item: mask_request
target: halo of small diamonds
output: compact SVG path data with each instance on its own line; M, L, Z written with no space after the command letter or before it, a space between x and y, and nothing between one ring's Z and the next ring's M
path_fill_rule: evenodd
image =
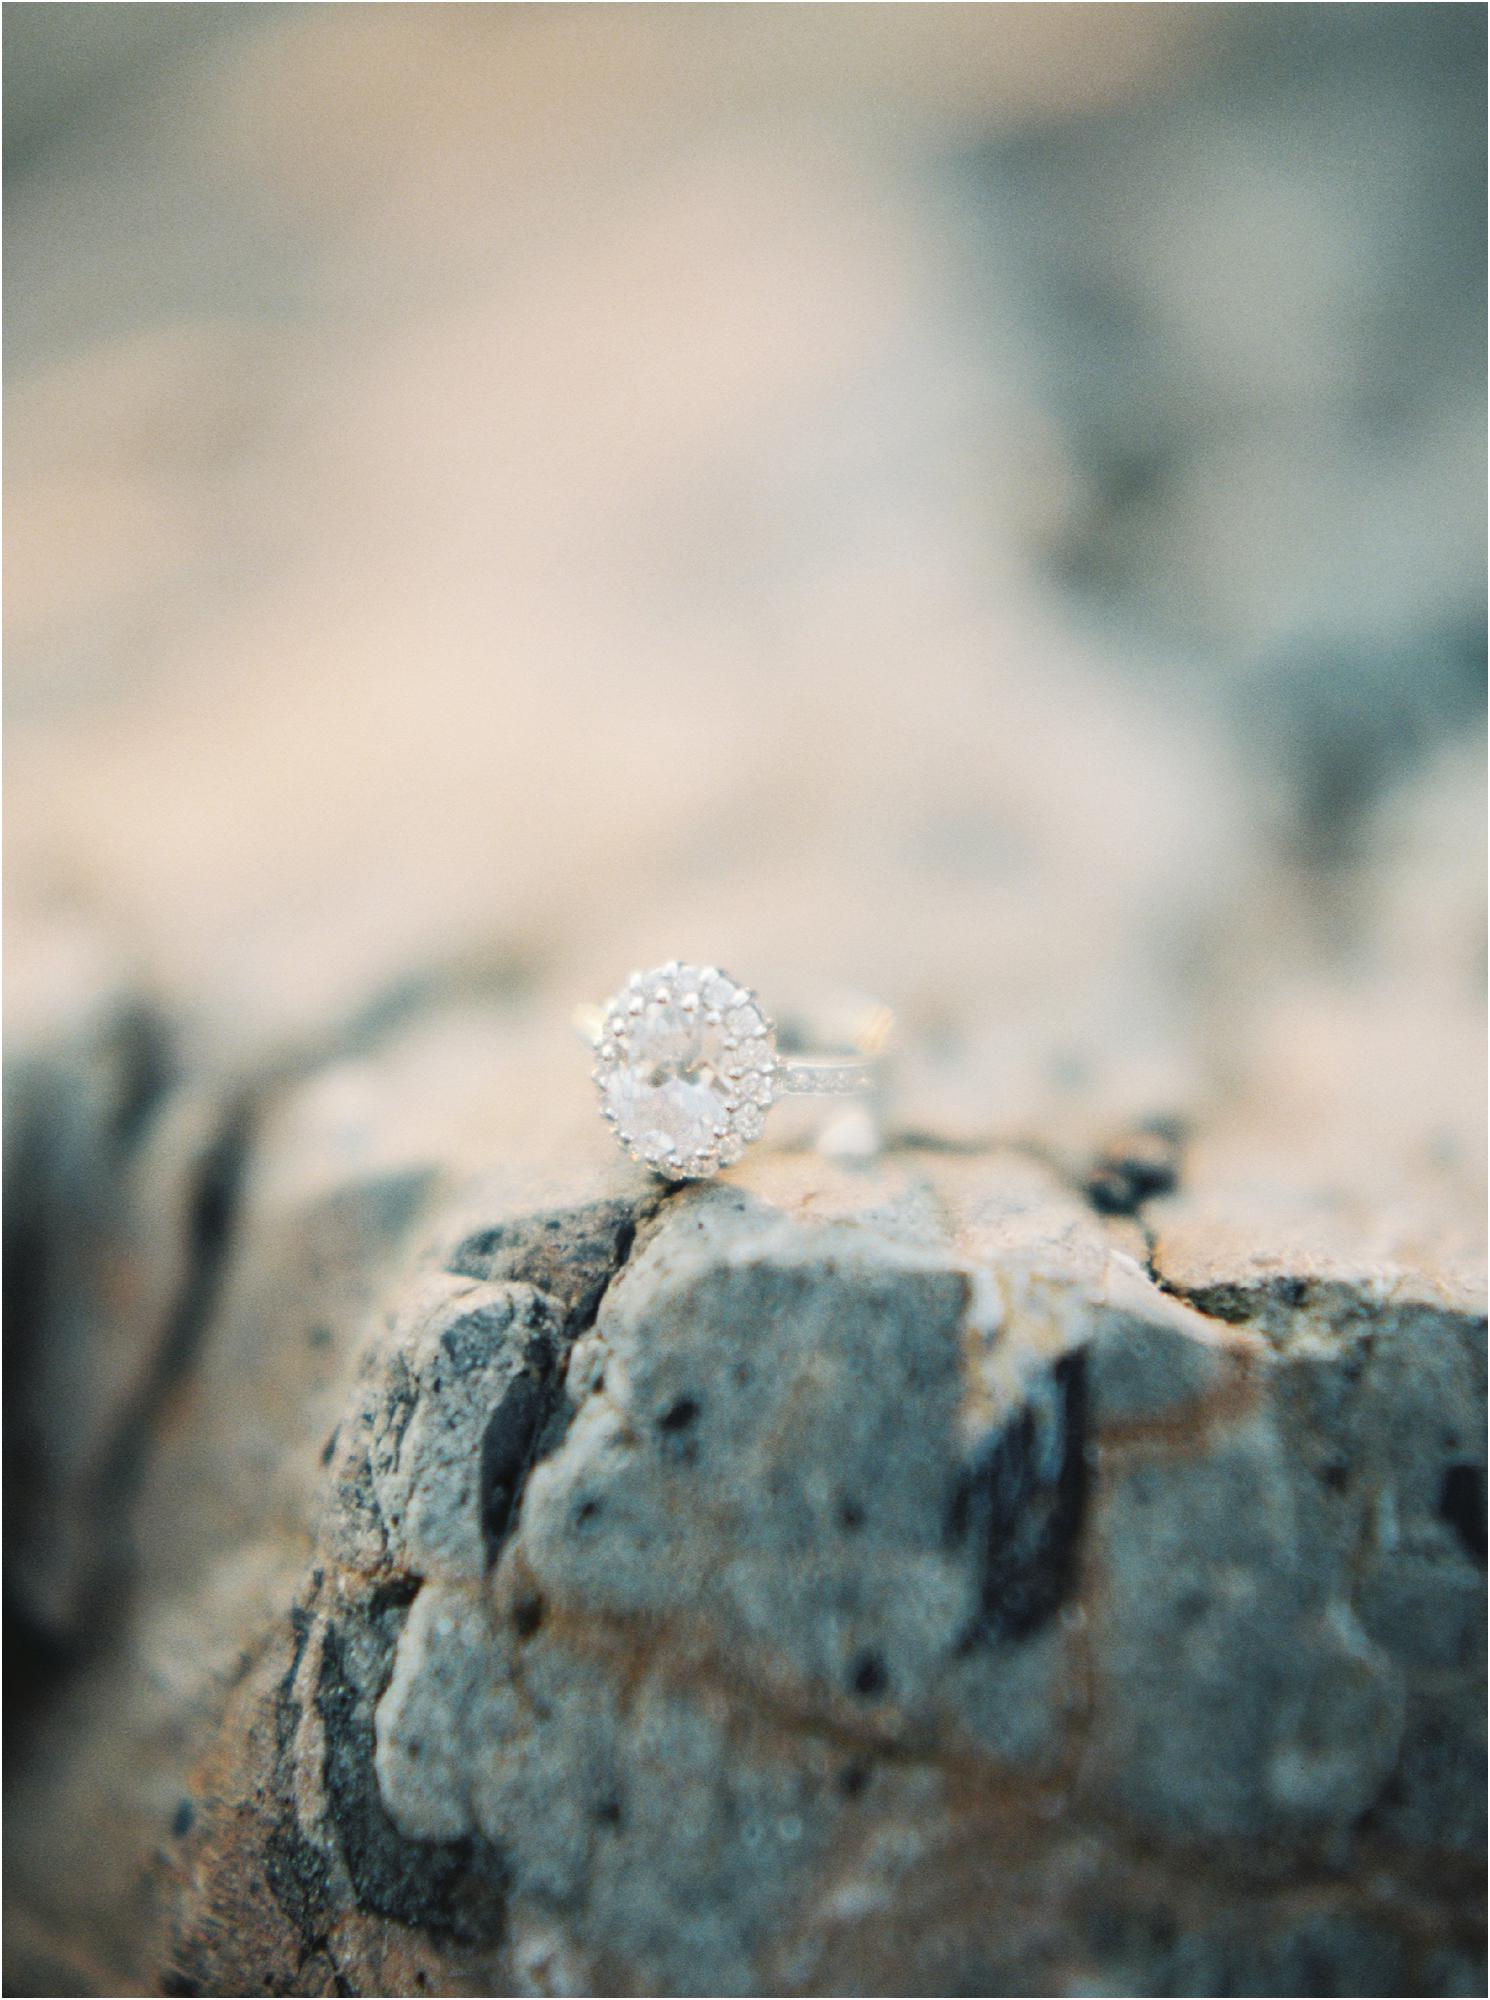
M750 990L715 967L673 963L632 976L604 1008L593 1073L604 1117L624 1150L634 1159L671 1180L703 1179L736 1161L758 1135L777 1090L778 1063L774 1025Z

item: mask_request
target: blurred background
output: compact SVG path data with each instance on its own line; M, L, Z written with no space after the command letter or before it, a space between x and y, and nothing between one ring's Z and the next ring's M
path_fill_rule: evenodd
M1423 1189L1426 1228L1481 1159L1483 926L1485 16L1474 6L18 6L7 7L6 816L12 1042L45 1033L112 980L150 994L178 1067L234 1072L447 988L553 1027L557 1089L587 1092L563 1035L569 1005L668 955L717 959L769 990L771 967L805 965L886 993L907 1022L905 1129L960 1140L1171 1109L1227 1117L1260 1182L1285 1172L1334 1200Z

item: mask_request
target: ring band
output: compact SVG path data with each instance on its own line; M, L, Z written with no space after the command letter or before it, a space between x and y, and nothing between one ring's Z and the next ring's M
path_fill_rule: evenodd
M716 967L674 962L633 976L604 1007L578 1010L575 1023L596 1052L593 1073L604 1117L627 1154L670 1180L702 1179L735 1162L760 1135L771 1106L785 1096L860 1096L874 1091L894 1016L880 1004L852 997L825 1011L822 1039L834 1052L782 1053L805 1037L794 1016L778 1026L749 988Z

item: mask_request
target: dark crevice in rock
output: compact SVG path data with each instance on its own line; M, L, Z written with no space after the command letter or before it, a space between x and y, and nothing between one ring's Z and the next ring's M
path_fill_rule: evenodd
M537 1218L519 1230L496 1229L465 1241L451 1267L483 1258L505 1278L535 1283L556 1251L578 1244L584 1284L556 1287L559 1303L569 1308L557 1341L536 1334L529 1343L524 1371L511 1384L490 1416L482 1440L480 1479L482 1536L488 1568L495 1562L520 1508L522 1496L534 1465L560 1448L574 1411L565 1385L567 1362L575 1342L594 1325L607 1290L623 1270L635 1247L639 1217L631 1208L618 1215L609 1204L599 1233L575 1228L590 1218L559 1214Z
M871 1650L866 1650L857 1656L850 1666L849 1681L853 1692L863 1699L874 1699L885 1693L888 1685L888 1677L884 1662L879 1654Z
M331 1856L301 1829L294 1801L295 1740L301 1712L298 1684L305 1655L313 1634L322 1576L316 1571L305 1601L292 1607L289 1620L293 1642L290 1660L273 1693L274 1760L266 1827L260 1850L265 1883L292 1930L296 1941L297 1969L291 1985L266 1985L266 1991L349 1991L339 1974L330 1938L336 1906L336 1887ZM177 1933L160 1989L169 1995L219 1991L219 1976L210 1940L194 1929ZM209 1816L216 1808L209 1799Z
M1445 1470L1438 1506L1439 1515L1455 1532L1462 1546L1479 1567L1484 1568L1487 1560L1486 1471L1484 1466L1468 1463L1454 1463Z
M330 1922L334 1906L334 1891L327 1856L299 1830L292 1804L284 1804L264 1840L263 1855L266 1878L272 1895L297 1935L302 1969L327 1953Z
M1265 1284L1221 1283L1190 1289L1167 1281L1165 1288L1206 1316L1231 1324L1260 1323L1266 1332L1272 1330L1280 1316L1291 1317L1303 1311L1309 1303L1310 1289L1307 1281L1299 1278L1281 1278Z
M1056 1613L1070 1591L1087 1492L1085 1355L1072 1352L1055 1364L1043 1393L1032 1395L1006 1425L986 1442L958 1480L948 1507L946 1531L950 1545L973 1547L979 1567L979 1607L963 1642L964 1651L979 1643L1026 1638Z
M407 1584L374 1592L350 1617L332 1620L325 1630L314 1700L325 1734L325 1784L329 1810L358 1906L367 1911L459 1943L489 1945L500 1942L505 1930L507 1871L501 1852L479 1835L444 1841L422 1841L403 1836L384 1807L375 1769L375 1709L390 1677L394 1652L412 1593ZM315 1876L300 1886L314 1894Z
M70 1349L83 1337L76 1310L98 1279L119 1194L176 1072L171 1025L148 1001L122 1000L80 1046L7 1063L3 1288L5 1340L4 1504L7 1554L26 1545L43 1509L67 1503L55 1480L47 1351L54 1343ZM20 1562L7 1574L4 1602L6 1728L33 1709L91 1649L90 1616L67 1613L63 1622L35 1602Z
M34 1616L29 1603L6 1581L3 1614L4 1652L6 1667L4 1709L4 1747L7 1755L18 1758L23 1754L35 1711L80 1662L83 1649L76 1643L64 1639Z
M1159 1241L1158 1232L1140 1215L1135 1220L1143 1236L1144 1248L1143 1268L1150 1281L1157 1289L1174 1295L1161 1270L1158 1255Z
M519 1597L513 1608L512 1619L514 1629L520 1639L527 1639L533 1636L542 1626L546 1608L542 1596L536 1593L527 1593Z
M205 1158L190 1205L187 1228L188 1251L186 1275L143 1398L148 1407L136 1415L153 1416L176 1385L189 1373L218 1296L232 1243L255 1112L253 1094L245 1091L230 1104L221 1128Z
M95 1536L73 1637L38 1628L23 1604L7 1602L7 1652L14 1645L24 1688L38 1698L51 1694L68 1674L103 1651L116 1631L128 1599L133 1565L131 1539L133 1506L153 1447L159 1418L172 1393L191 1370L217 1298L230 1249L252 1120L252 1096L246 1090L228 1107L217 1135L202 1158L187 1210L183 1279L146 1373L122 1407L79 1504ZM129 1031L130 1046L147 1041L155 1054L133 1053L129 1072L136 1081L121 1098L116 1125L121 1144L133 1144L165 1086L164 1028L144 1026L144 1014ZM46 1276L35 1268L8 1274L20 1291L21 1323L28 1337L46 1336ZM34 1252L43 1257L60 1219L41 1217ZM7 1488L22 1477L26 1453L20 1446L18 1460L7 1459ZM7 1535L20 1533L20 1517L7 1506ZM17 1706L8 1691L7 1718Z
M102 1542L96 1592L102 1598L109 1578L125 1577L130 1566L129 1533L132 1508L153 1446L158 1419L173 1392L192 1370L219 1295L229 1259L248 1154L254 1115L254 1097L246 1090L230 1104L217 1135L203 1158L188 1210L184 1278L149 1371L121 1415L112 1446L102 1462L89 1509L101 1528Z
M1355 1344L1369 1343L1384 1333L1419 1327L1429 1339L1463 1339L1482 1346L1486 1333L1485 1317L1422 1301L1385 1303L1374 1295L1370 1281L1280 1274L1191 1285L1180 1282L1159 1268L1155 1276L1161 1289L1204 1316L1226 1324L1244 1326L1266 1338L1274 1348L1286 1354L1300 1333L1329 1337L1338 1351Z
M174 1038L167 1020L153 1007L137 1001L123 1011L110 1037L117 1053L118 1091L110 1122L110 1135L115 1151L121 1155L134 1149L178 1075Z
M386 1433L386 1449L393 1465L398 1465L404 1439L418 1402L418 1388L406 1354L397 1349L389 1356L383 1420Z
M593 1321L604 1292L631 1255L639 1222L656 1209L655 1199L640 1210L632 1201L614 1200L579 1210L560 1210L536 1214L476 1231L464 1237L449 1256L445 1267L455 1275L487 1280L528 1283L557 1300L577 1333Z
M616 1234L612 1250L611 1272L601 1288L602 1292L628 1260L634 1247L637 1231L637 1221L634 1215L622 1223ZM598 1309L599 1300L598 1295L589 1312L592 1321Z
M296 1605L289 1615L294 1642L291 1660L276 1691L274 1712L277 1756L282 1759L288 1755L298 1712L298 1702L295 1687L312 1624L312 1612L308 1606Z
M540 1436L552 1408L551 1382L554 1371L553 1348L543 1342L544 1358L538 1370L520 1373L507 1388L487 1422L482 1438L479 1480L481 1529L488 1568L497 1558L537 1452Z
M297 1940L298 1968L292 1991L352 1992L337 1963L332 1933L339 1910L338 1876L332 1851L302 1830L294 1801L296 1737L301 1717L299 1683L304 1657L317 1622L318 1572L306 1602L291 1611L294 1645L291 1660L277 1687L274 1706L276 1815L263 1841L265 1881ZM380 1810L374 1782L370 1809L365 1788L372 1771L358 1772L359 1730L365 1733L364 1749L370 1767L372 1718L378 1684L386 1679L397 1628L419 1586L411 1579L396 1579L377 1590L361 1607L368 1626L325 1627L317 1673L315 1702L327 1730L327 1776L329 1797L333 1754L338 1772L352 1774L352 1785L343 1784L340 1796L356 1793L359 1814ZM344 1858L356 1884L346 1828L337 1822ZM327 1715L328 1704L344 1731L333 1745ZM423 1850L415 1843L406 1843L414 1860ZM352 1839L352 1850L360 1856L367 1845ZM381 1829L374 1820L370 1837L375 1842ZM389 1827L392 1842L402 1838Z
M1164 1114L1140 1120L1085 1164L1030 1136L1010 1141L1007 1150L1037 1162L1068 1192L1105 1219L1133 1219L1142 1223L1142 1211L1147 1203L1179 1188L1187 1130L1184 1120ZM982 1145L945 1147L940 1150L983 1152Z
M1179 1184L1185 1133L1181 1121L1164 1116L1144 1120L1105 1148L1088 1170L1081 1190L1087 1202L1101 1215L1115 1217L1137 1217L1147 1201L1174 1192Z

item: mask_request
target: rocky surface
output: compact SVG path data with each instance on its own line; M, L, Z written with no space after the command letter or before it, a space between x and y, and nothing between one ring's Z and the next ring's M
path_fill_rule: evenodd
M1152 1132L1094 1149L1085 1175L1019 1149L893 1144L877 1164L760 1152L725 1183L670 1189L617 1162L578 1123L549 1157L456 1177L409 1149L396 1078L419 1044L457 1039L462 1016L435 1010L362 1055L372 1090L350 1172L345 1130L316 1116L337 1064L267 1084L239 1158L230 1224L187 1289L211 1297L188 1354L141 1353L156 1390L145 1461L113 1503L129 1513L134 1592L107 1648L36 1713L9 1817L17 1990L235 1992L1468 1992L1477 1984L1483 1819L1484 1323L1474 1290L1405 1258L1347 1270L1324 1249L1273 1254L1262 1231L1196 1261L1204 1208L1176 1139L1155 1175ZM493 1085L534 1060L501 1023L486 1028ZM128 1399L99 1418L106 1457L140 1420ZM585 1111L583 1080L552 1077L553 1103ZM1129 1154L1129 1200L1114 1201L1114 1162Z
M9 11L6 1084L7 1991L22 1993L1450 1994L1483 1991L1485 1460L1480 299L1457 243L1484 189L1472 9L867 9L835 43L823 9L144 9L128 79L51 7ZM569 1010L673 954L727 965L776 1006L794 973L844 978L893 1002L903 1024L881 1128L815 1132L796 1104L724 1183L669 1190L627 1166L601 1131Z

